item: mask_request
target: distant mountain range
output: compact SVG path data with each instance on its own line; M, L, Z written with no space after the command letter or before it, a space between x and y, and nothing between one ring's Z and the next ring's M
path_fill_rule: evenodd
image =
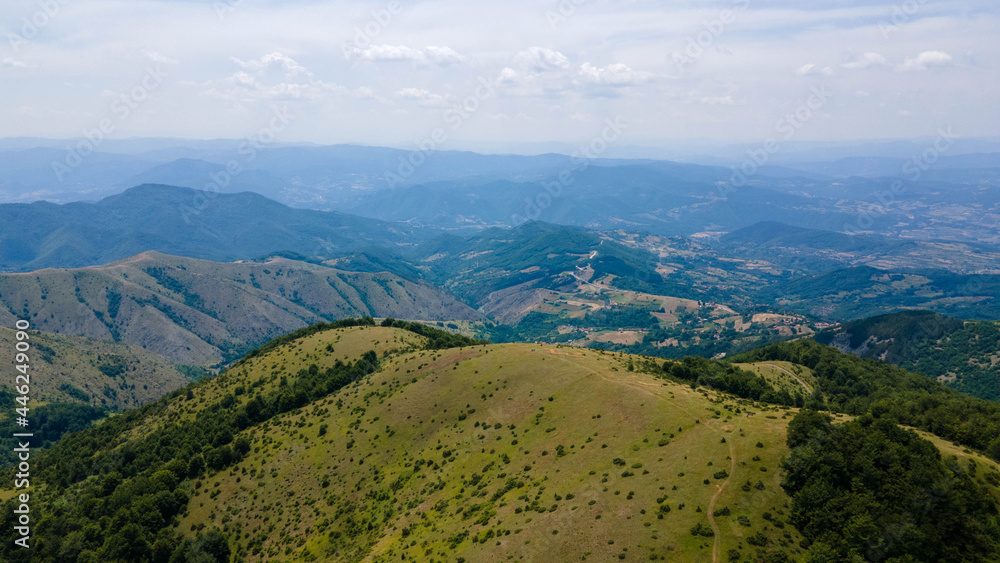
M33 201L39 199L66 202L104 197L142 183L166 184L228 192L253 191L282 202L310 208L324 209L341 202L355 200L365 191L464 178L477 181L499 179L522 181L541 179L570 166L573 159L569 155L547 154L535 156L503 155L484 155L461 151L429 151L424 153L392 148L349 145L316 146L310 145L277 145L250 152L240 150L240 141L153 141L107 144L108 152L96 152L56 174L54 164L66 164L67 152L62 145L40 140L25 143L26 149L0 142L0 202ZM239 167L237 174L226 171L232 164ZM609 163L632 162L595 160Z
M278 257L261 263L219 263L148 252L106 266L64 270L46 269L27 274L0 274L0 324L11 327L17 318L28 318L37 330L134 344L183 364L215 365L236 359L257 344L310 324L339 318L368 316L428 320L477 320L481 315L435 288L405 280L389 273L352 273Z
M854 234L794 226L772 221L765 221L722 235L716 246L720 251L733 256L764 260L794 270L817 273L854 265L869 265L884 269L947 269L963 273L1000 271L1000 246L947 240L905 239L866 234Z
M25 271L50 267L62 268L87 266L106 263L151 250L197 258L221 261L256 258L279 250L293 251L304 255L329 254L360 246L413 244L431 238L434 233L398 224L393 224L339 213L294 209L253 193L222 194L169 186L142 185L94 203L74 203L59 205L45 202L0 205L0 271Z
M389 221L453 229L513 226L529 219L590 228L625 229L672 235L732 231L766 220L833 231L860 231L906 237L1000 242L994 213L1000 202L1000 159L992 141L958 142L929 164L919 160L920 145L915 142L861 144L852 151L847 145L782 154L758 163L743 149L738 160L716 159L707 165L647 159L576 158L563 154L510 155L449 151L410 151L385 147L281 145L241 152L237 141L136 140L133 144L114 143L55 174L52 166L66 161L66 151L50 141L0 142L0 202L28 202L41 199L61 203L99 199L141 184L169 185L230 194L249 191L297 208L346 212Z
M806 172L840 178L855 176L871 178L905 176L908 170L919 170L913 162L914 157L854 156L825 162L801 162L785 165ZM1000 169L1000 153L992 152L940 156L933 164L936 170L980 169Z

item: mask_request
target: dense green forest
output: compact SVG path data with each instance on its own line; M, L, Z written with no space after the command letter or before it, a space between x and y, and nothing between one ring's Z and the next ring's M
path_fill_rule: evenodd
M955 456L944 460L934 444L895 424L890 416L874 417L869 414L842 424L832 424L830 416L804 409L790 423L786 442L793 452L782 464L785 475L782 486L793 497L791 522L811 543L806 559L809 563L852 561L917 562L988 562L1000 559L1000 523L994 498L988 487L1000 487L1000 474L989 468L979 468L973 459L962 465Z
M1000 460L1000 404L968 396L943 386L933 380L895 366L842 353L833 348L809 340L801 340L767 346L732 358L733 362L788 361L810 368L830 410L855 415L870 413L876 416L887 416L898 423L926 430L948 440L983 451L993 459Z
M107 409L84 404L72 403L52 403L32 408L30 412L32 431L36 438L32 448L45 449L59 441L64 435L88 428L93 422L105 417L108 413ZM12 434L25 431L17 425L12 417L0 422L0 447L5 451L11 451L17 444L17 440ZM4 400L6 394L3 389L0 393L0 404L7 405L13 403L13 399Z
M528 314L516 325L497 325L488 327L486 334L492 342L527 342L543 340L549 342L566 342L579 338L579 334L570 333L562 335L558 334L558 326L568 326L577 328L590 327L610 327L630 329L648 329L658 326L658 320L649 314L656 309L649 306L630 305L611 309L603 309L596 311L588 311L584 316L577 318L551 315L534 311Z
M851 352L866 358L876 358L931 377L955 378L948 385L967 394L995 401L1000 400L1000 365L997 358L1000 353L1000 324L989 321L964 321L947 317L928 311L909 311L879 316L849 323L835 330L824 331L813 338L822 344L843 343L850 347Z
M906 308L929 308L940 314L963 318L990 319L1000 318L1000 275L992 274L975 274L963 275L941 270L887 271L865 266L838 269L771 285L755 293L755 299L760 302L773 303L833 320L844 321L875 316ZM977 298L970 302L969 296Z
M785 390L777 390L762 377L732 365L694 356L688 356L679 362L665 362L662 367L663 374L676 380L689 383L693 386L705 386L745 398L775 404L800 407L804 406L806 399L800 393L792 394Z

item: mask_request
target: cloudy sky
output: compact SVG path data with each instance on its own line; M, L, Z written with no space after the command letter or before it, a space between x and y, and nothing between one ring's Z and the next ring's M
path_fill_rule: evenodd
M111 136L242 137L267 126L276 108L297 116L280 134L282 141L343 142L413 146L439 132L440 148L458 148L476 142L578 142L599 134L609 118L626 125L630 143L651 145L689 140L752 141L792 130L797 141L921 137L948 126L963 137L1000 135L999 8L995 0L779 1L511 0L500 2L443 0L355 1L265 0L7 0L0 16L0 136L76 137L110 122Z

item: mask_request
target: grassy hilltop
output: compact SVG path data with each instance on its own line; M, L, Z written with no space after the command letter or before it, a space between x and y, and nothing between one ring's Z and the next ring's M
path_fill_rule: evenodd
M634 558L670 554L692 560L709 557L712 550L736 548L741 540L767 528L769 539L778 547L802 539L771 526L759 516L764 509L781 515L789 506L779 487L778 461L785 453L783 423L777 410L769 418L761 410L728 401L626 370L627 359L593 352L518 344L413 352L386 360L380 373L248 437L255 453L205 487L201 494L218 495L215 502L192 507L180 526L229 518L233 528L250 532L237 545L263 560L306 553L339 555L346 560L401 558L480 561L537 560L552 552L603 560L631 551ZM260 366L294 359L291 349L278 351L247 366L248 379ZM695 526L720 532L714 538L688 533ZM712 511L726 508L731 515L713 520ZM739 526L737 516L747 516L752 526ZM294 482L294 491L279 485Z
M215 378L190 385L153 405L110 418L90 430L66 437L39 461L33 558L5 547L1 557L10 561L535 561L539 560L808 561L811 541L792 522L815 522L802 496L789 496L781 485L790 470L808 484L816 477L781 464L791 453L786 435L798 408L774 403L799 401L806 390L785 369L812 386L824 386L825 366L806 366L777 357L790 347L745 359L747 372L718 361L656 363L650 358L534 344L488 345L420 325L364 322L311 327L265 345ZM935 437L950 466L933 460L939 450L907 432L884 440L917 443L909 457L959 480L956 491L974 487L995 511L1000 500L996 462ZM838 429L813 420L814 433L797 431L795 459L809 460L813 442ZM840 549L837 538L823 537L822 549Z

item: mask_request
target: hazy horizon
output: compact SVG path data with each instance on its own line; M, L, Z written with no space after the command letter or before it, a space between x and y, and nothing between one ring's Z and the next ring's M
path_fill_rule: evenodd
M760 8L745 0L716 3L601 2L576 0L546 3L470 4L451 1L323 2L274 2L157 0L35 3L22 0L13 3L0 18L7 40L0 50L0 75L7 86L0 93L0 136L78 138L108 123L108 137L242 138L266 126L276 110L293 116L276 141L460 150L492 143L511 146L536 141L576 144L593 139L610 119L626 126L620 145L668 148L672 145L754 143L773 137L781 141L867 141L932 137L945 127L964 139L1000 135L998 58L993 38L1000 16L997 5L983 1L929 3L823 2L802 6L787 1Z

